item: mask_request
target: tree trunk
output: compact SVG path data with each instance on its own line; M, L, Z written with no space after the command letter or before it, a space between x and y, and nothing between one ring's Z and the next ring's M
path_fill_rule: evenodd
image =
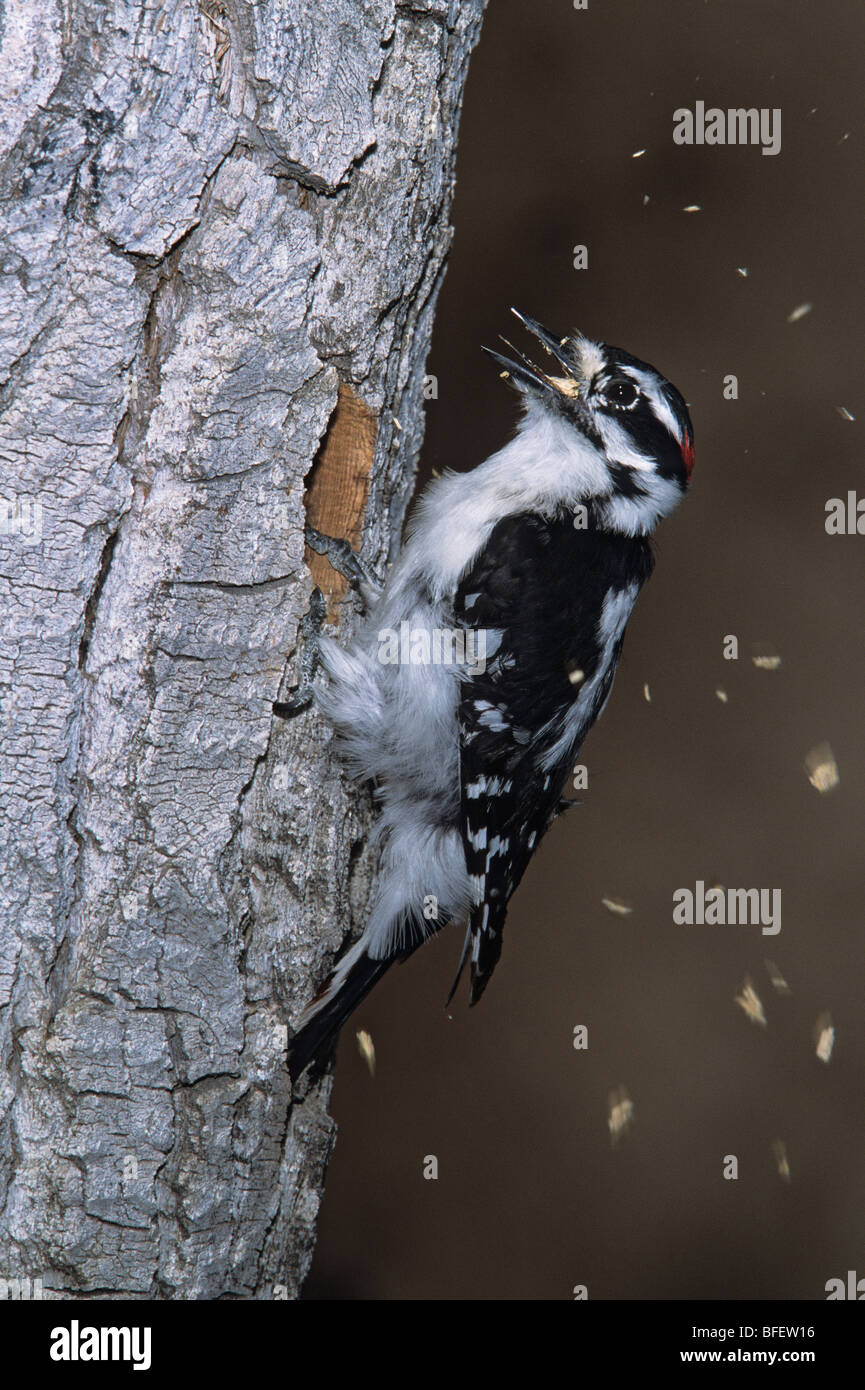
M327 1080L292 1108L284 1055L288 1031L364 906L373 870L364 847L368 808L347 793L316 715L274 722L270 707L295 681L297 633L313 584L303 545L305 490L317 525L362 543L366 559L382 567L400 531L421 438L424 361L446 252L456 130L469 53L479 31L483 1L293 0L113 0L20 0L2 29L3 224L0 368L2 642L3 924L0 957L0 1274L42 1281L45 1296L198 1298L296 1296L311 1260L320 1195L333 1135Z

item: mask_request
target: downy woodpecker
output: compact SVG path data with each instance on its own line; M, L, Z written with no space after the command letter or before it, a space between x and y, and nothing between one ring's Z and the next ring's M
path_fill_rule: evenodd
M564 805L560 793L589 730L608 699L630 611L654 564L648 536L685 494L694 462L692 425L682 395L652 367L621 350L577 335L562 339L513 310L556 363L550 374L510 346L514 359L486 349L519 393L523 412L515 439L468 474L447 473L427 487L383 590L361 585L370 610L348 649L321 637L316 649L330 681L314 698L333 728L347 771L373 784L379 808L380 879L365 930L339 962L305 1013L289 1046L289 1069L294 1080L324 1049L356 1006L395 960L404 958L447 923L465 925L465 942L452 994L468 959L471 1005L481 997L500 955L506 908L540 839ZM335 556L341 545L311 533L311 544ZM362 567L348 550L355 578Z

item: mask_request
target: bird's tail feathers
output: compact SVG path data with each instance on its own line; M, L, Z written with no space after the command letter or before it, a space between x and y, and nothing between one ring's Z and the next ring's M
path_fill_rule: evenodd
M373 959L367 954L366 943L362 938L342 957L302 1016L298 1030L288 1045L288 1070L294 1083L311 1062L322 1059L322 1054L336 1036L348 1017L392 964L393 958Z
M471 925L467 923L463 947L455 976L449 993L445 1002L446 1010L450 1005L456 992L463 974L464 969L467 962L472 944L472 932Z

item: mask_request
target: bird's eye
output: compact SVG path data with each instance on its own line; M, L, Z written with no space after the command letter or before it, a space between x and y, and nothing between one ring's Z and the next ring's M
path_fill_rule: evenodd
M638 389L632 382L623 380L611 383L604 391L604 398L607 404L621 408L629 408L634 405L639 395Z

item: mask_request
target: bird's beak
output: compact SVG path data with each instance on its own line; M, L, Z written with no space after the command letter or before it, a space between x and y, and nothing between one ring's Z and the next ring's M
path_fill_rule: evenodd
M516 385L550 396L564 396L574 399L580 396L580 384L571 359L565 352L563 344L538 322L513 308L511 312L518 318L521 324L541 342L546 350L564 369L566 375L559 377L551 376L535 364L528 356L517 349L506 339L501 339L520 360L515 360L487 347L482 349L504 369L501 376L513 379Z

